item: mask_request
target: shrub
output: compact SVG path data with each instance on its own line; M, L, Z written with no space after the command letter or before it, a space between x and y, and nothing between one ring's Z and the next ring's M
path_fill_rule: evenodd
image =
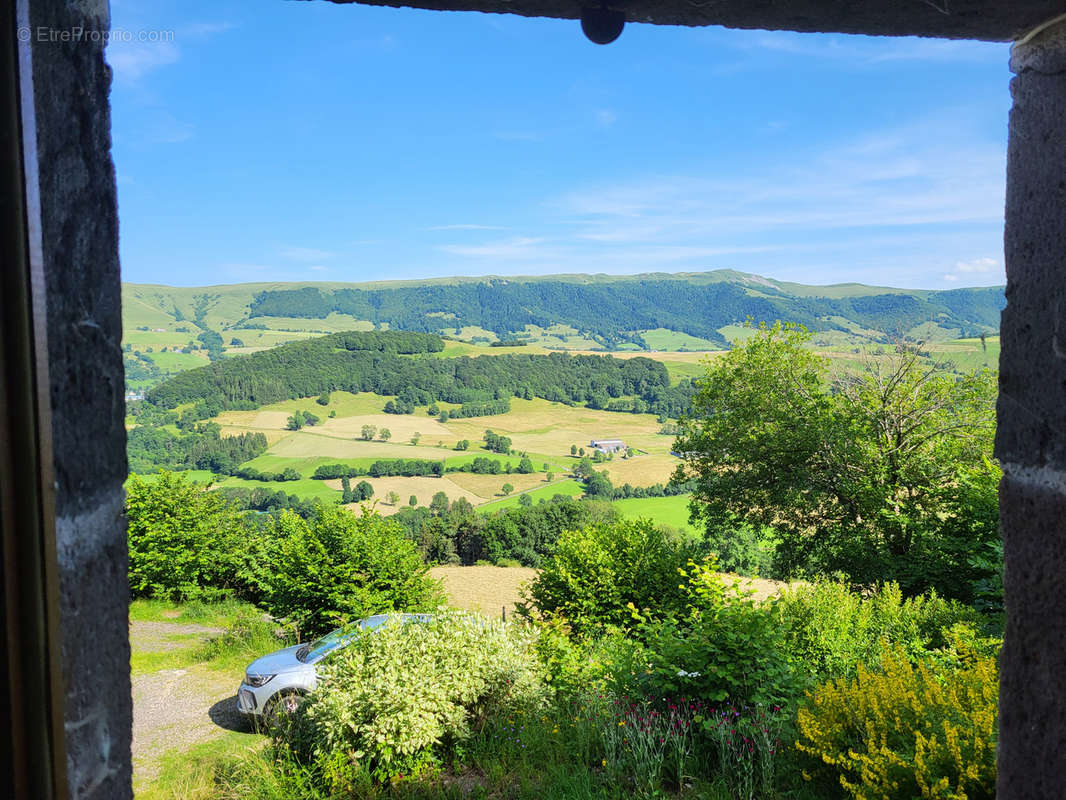
M805 672L813 683L839 677L853 677L859 664L871 667L879 663L884 645L900 646L912 661L946 645L945 630L961 623L977 627L982 621L974 610L955 601L943 599L935 593L904 599L898 585L893 583L886 584L868 597L860 597L841 584L826 582L812 585L794 587L785 593L777 605L790 652L805 665Z
M422 624L388 624L336 654L320 671L319 687L301 708L290 736L296 751L318 764L333 764L332 774L341 777L368 769L381 781L418 771L441 755L443 748L464 741L486 716L544 707L548 696L532 655L533 629L489 621L470 615L449 612ZM350 769L337 769L337 762L344 762Z
M634 632L644 645L635 669L627 676L632 685L622 687L625 693L691 697L713 705L728 701L735 705L789 703L800 691L773 601L758 604L734 586L727 592L713 560L701 564L691 562L681 575L686 581L682 588L685 598L684 612L642 622Z
M439 585L431 579L414 543L406 539L400 526L366 510L357 517L341 507L322 507L309 522L289 511L284 511L268 523L266 529L269 545L265 563L269 565L263 579L266 589L265 606L276 617L290 621L300 633L308 636L323 633L345 622L387 611L423 611L433 609L442 600Z
M564 617L576 631L586 631L608 625L625 625L633 620L629 606L666 612L678 607L681 601L677 570L687 562L690 551L689 547L648 519L595 524L580 530L565 531L560 535L554 554L529 587L527 600L544 617Z
M998 672L995 658L974 654L971 665L960 669L939 669L923 660L912 666L905 650L899 647L886 650L878 672L859 665L856 679L829 682L811 694L809 707L800 708L797 721L801 736L796 747L810 758L808 779L836 782L855 798L971 800L995 798L997 723Z
M249 565L254 563L255 538L242 524L240 513L222 496L190 481L183 475L163 471L149 481L132 474L126 486L126 513L128 520L129 584L133 596L149 596L173 600L214 599L227 594L253 599L258 595L257 583Z

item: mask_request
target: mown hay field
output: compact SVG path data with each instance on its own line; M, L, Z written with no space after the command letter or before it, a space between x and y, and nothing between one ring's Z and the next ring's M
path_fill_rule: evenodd
M536 569L522 567L470 566L438 566L430 569L431 576L441 581L452 607L500 618L505 607L509 617L513 615L515 603L521 599L520 589L537 575Z
M322 464L340 462L363 467L379 459L418 459L441 460L451 464L467 462L476 457L491 457L517 467L519 455L501 456L479 448L487 428L510 438L517 453L528 453L538 471L546 465L559 476L578 464L570 452L571 446L587 448L592 439L619 438L643 453L627 460L618 455L600 465L616 484L643 486L667 482L679 461L668 453L674 437L657 433L661 426L653 415L609 412L541 400L513 399L508 414L453 420L443 423L420 408L412 415L398 415L379 413L388 398L367 393L334 392L325 408L311 398L280 402L252 411L227 411L216 417L225 435L262 431L267 437L269 451L246 465L264 471L280 471L290 466L307 478ZM494 483L495 476L459 477L456 482L482 498L492 499L506 481L519 490L536 487L525 476L513 475ZM295 431L287 430L288 417L303 409L320 416L321 423ZM365 424L377 428L377 437L369 442L360 437ZM461 452L454 449L459 440L470 441L470 449ZM387 428L392 434L388 441L380 440L380 431ZM411 438L418 433L418 445L411 445ZM332 419L327 416L331 410L338 412Z
M515 603L521 600L521 589L535 578L538 571L532 568L520 567L478 566L438 566L430 569L430 575L441 582L451 606L499 618L506 607L509 619L513 614ZM722 572L722 577L728 587L737 582L742 591L751 592L753 599L763 600L779 594L788 588L789 584L760 578L746 578Z

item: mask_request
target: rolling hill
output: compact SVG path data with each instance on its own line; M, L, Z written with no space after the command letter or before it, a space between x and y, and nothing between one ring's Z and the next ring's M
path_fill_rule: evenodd
M694 352L725 349L744 334L744 320L799 322L816 332L815 346L844 351L903 336L932 343L996 333L1005 301L1002 287L964 288L940 291L843 284L811 287L728 270L702 273L459 278L359 283L254 283L200 287L123 284L123 306L128 384L132 391L149 387L169 376L225 355L247 354L327 333L392 329L443 334L453 340L448 349L505 344L524 345L529 352L550 350Z
M714 349L728 346L732 327L747 319L796 321L843 344L883 340L887 336L911 336L931 341L997 332L1004 299L1001 287L932 291L844 284L829 286L803 286L727 270L704 273L461 278L403 282L286 284L270 283L201 287L125 284L123 294L127 339L134 340L138 329L161 334L183 326L192 338L206 327L242 340L239 331L317 334L374 327L441 333L466 341L518 340L563 349ZM271 346L279 337L272 333L262 345Z

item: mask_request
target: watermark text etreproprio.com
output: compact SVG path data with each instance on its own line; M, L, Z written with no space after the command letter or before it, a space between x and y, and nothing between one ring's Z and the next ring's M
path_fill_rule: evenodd
M69 28L54 28L46 26L28 27L18 27L17 37L20 42L57 43L80 43L141 42L151 43L162 42L174 42L174 30L161 30L96 29L77 26Z

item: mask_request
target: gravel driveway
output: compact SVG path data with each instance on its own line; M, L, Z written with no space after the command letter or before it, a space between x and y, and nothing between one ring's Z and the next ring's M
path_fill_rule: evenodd
M182 669L165 669L135 676L132 680L133 708L133 753L134 771L138 781L153 779L158 773L160 757L166 752L191 746L222 735L227 730L248 731L247 722L237 713L235 691L241 677L197 664ZM141 651L163 651L195 646L220 630L196 625L133 621L130 630L132 644ZM183 643L166 638L168 634L202 634Z

